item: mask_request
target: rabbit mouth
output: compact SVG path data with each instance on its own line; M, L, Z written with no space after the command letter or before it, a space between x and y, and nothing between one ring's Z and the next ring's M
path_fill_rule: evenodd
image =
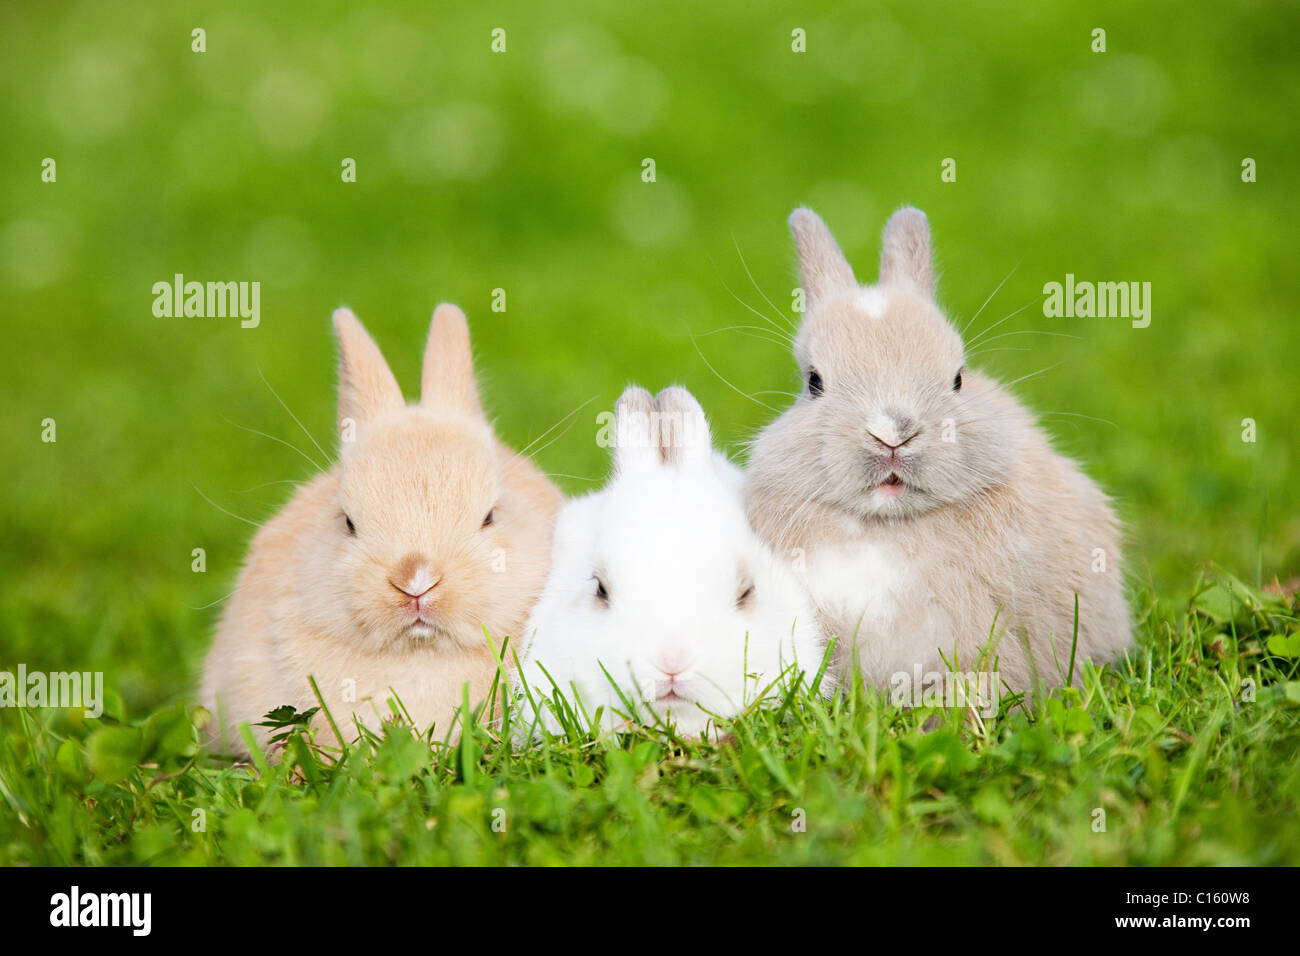
M696 702L691 698L678 693L677 689L669 689L654 698L653 703L661 705L684 704L691 704Z
M450 637L451 631L446 620L426 607L418 613L408 612L402 630L403 635L420 644L426 644L435 640Z
M876 484L874 490L879 494L885 497L896 497L904 493L909 486L898 472L890 472L883 480Z
M434 636L436 629L434 625L422 617L419 617L409 623L407 629L407 633L412 637L419 639L426 640Z

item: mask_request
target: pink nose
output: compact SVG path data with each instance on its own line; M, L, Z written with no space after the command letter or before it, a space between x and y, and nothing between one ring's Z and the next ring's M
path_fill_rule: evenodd
M402 582L390 579L390 584L404 594L417 600L435 588L440 581L440 576L435 576L425 569L421 569Z
M662 651L658 659L653 665L670 680L688 671L693 663L688 653L684 650L676 648Z
M869 433L875 441L889 450L894 451L903 446L908 444L920 431L914 431L905 438L901 438L895 434L890 434L887 440L874 433L869 431Z

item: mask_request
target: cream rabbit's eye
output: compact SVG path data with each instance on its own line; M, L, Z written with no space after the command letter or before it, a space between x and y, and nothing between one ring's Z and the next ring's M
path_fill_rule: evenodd
M345 514L344 517L347 530L349 535L355 536L356 532L356 528L351 518Z
M491 508L483 520L481 527L485 528L491 526L494 522L494 509Z
M822 378L816 370L809 370L807 378L808 389L811 396L817 397L823 394L824 388Z
M956 375L953 384L953 392L960 391L962 384L962 375L960 370Z

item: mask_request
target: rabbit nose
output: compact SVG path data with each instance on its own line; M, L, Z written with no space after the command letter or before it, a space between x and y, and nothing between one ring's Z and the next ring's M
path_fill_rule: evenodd
M890 413L883 417L872 420L867 426L868 434L877 442L892 451L905 445L919 434L919 425L911 418L905 415Z
M402 593L410 597L418 599L424 596L435 587L438 582L436 581L427 585L412 583L400 584L390 581L393 586Z
M653 662L655 669L671 680L690 670L693 662L689 653L684 648L668 648L660 652L657 660Z
M396 589L410 597L418 599L437 586L441 579L440 575L435 574L429 567L421 563L407 559L402 564L394 575L389 578L390 584Z

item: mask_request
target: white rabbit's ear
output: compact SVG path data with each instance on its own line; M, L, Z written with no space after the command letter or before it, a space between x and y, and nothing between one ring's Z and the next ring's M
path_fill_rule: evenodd
M928 297L934 297L934 285L930 231L927 218L923 212L913 207L904 207L893 214L884 228L880 272L880 283L909 284Z
M442 403L477 416L483 415L473 368L473 361L467 321L463 312L455 305L442 303L434 311L423 361L421 402L426 405Z
M627 388L617 401L615 409L615 468L619 474L655 467L660 461L657 417L654 400L648 391L640 387L632 386Z
M673 386L662 390L655 400L659 432L659 448L662 461L665 465L685 468L711 465L712 447L711 435L707 419L698 401L685 388Z
M333 325L340 345L338 414L340 435L347 436L354 433L356 426L390 411L404 407L404 400L397 382L376 344L352 312L344 307L333 312ZM345 438L344 447L349 443Z
M838 292L855 290L858 286L851 267L824 221L812 210L802 207L795 210L788 220L795 243L799 261L800 281L808 299L813 302Z

